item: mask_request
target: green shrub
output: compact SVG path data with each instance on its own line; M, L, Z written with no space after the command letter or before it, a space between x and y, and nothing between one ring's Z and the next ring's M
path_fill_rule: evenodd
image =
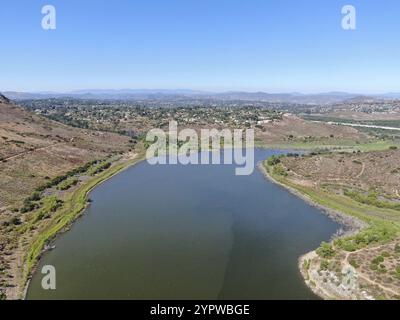
M41 198L41 196L39 192L35 191L36 192L33 192L31 196L26 199L29 201L39 201Z
M69 178L75 175L87 172L92 166L99 163L99 160L94 160L89 162L84 165L77 168L69 171L64 175L56 177L52 179L49 179L51 178L47 176L46 175L45 180L51 180L46 183L36 188L35 191L40 193L41 192L49 188L51 188L58 185Z
M279 157L274 155L273 155L267 159L267 164L270 166L274 166L280 163L281 161Z
M326 260L322 260L320 264L320 270L328 270L329 266L329 262Z
M111 166L111 163L109 162L105 162L101 163L87 171L88 174L92 176L93 176L107 169Z
M20 210L21 213L25 213L33 211L37 206L37 205L26 199L23 204L23 206Z
M309 260L305 260L303 263L303 269L305 270L309 270L310 265L310 261Z
M337 239L335 242L336 245L346 251L351 252L365 247L369 245L374 243L385 242L390 240L394 238L396 234L396 231L383 227L371 227L364 230L355 235L350 237Z
M371 192L367 195L362 194L358 192L354 191L345 190L343 194L347 196L358 202L380 208L385 208L397 210L400 210L400 204L398 203L394 203L386 201L378 200L378 196L375 192Z
M349 260L349 264L355 268L358 268L359 266L358 261L353 258Z
M280 164L273 166L273 173L279 175L283 176L287 176L288 174L284 167Z
M384 262L384 258L382 256L379 256L375 257L372 261L373 264L378 264Z
M381 273L387 273L387 270L385 265L381 264L380 266L379 264L378 272Z
M76 179L69 179L59 184L57 187L58 190L66 190L76 185L79 181L79 180L75 178Z
M332 258L335 254L335 252L331 244L324 242L322 242L320 246L316 251L316 252L320 257L325 258Z
M37 222L37 221L45 219L49 217L50 217L51 213L55 212L63 205L63 201L54 196L53 196L46 198L44 201L43 208L40 209L37 213L33 221L33 223Z
M16 225L20 225L22 223L20 219L17 217L13 217L10 222L11 224Z

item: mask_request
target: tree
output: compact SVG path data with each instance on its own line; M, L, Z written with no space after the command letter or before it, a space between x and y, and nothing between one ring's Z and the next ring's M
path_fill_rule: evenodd
M271 156L269 159L268 157L267 163L269 166L273 166L281 162L281 160L276 156L275 155Z
M322 242L320 246L316 251L316 252L320 257L325 258L332 258L335 254L335 252L331 244L330 244L326 242Z

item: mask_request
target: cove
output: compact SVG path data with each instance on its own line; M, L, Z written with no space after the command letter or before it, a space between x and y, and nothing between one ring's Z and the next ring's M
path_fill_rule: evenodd
M61 235L54 243L56 248L43 256L28 288L27 299L318 299L305 285L298 269L298 258L303 254L314 249L323 241L328 240L340 226L322 213L320 209L311 206L283 188L268 181L258 169L248 176L236 176L232 165L150 165L146 162L141 162L106 181L91 192L90 197L93 201L82 218L78 219L67 233ZM43 265L53 265L56 270L56 290L44 290L41 286L42 275L40 271ZM285 153L279 150L255 149L255 161L261 161L274 154Z

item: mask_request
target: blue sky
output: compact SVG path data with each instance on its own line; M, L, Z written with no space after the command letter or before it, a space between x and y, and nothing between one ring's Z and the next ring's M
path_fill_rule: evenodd
M63 91L92 88L186 88L217 91L234 90L281 92L303 92L346 91L369 93L400 91L400 1L396 0L323 0L140 0L45 0L3 0L0 9L0 91L12 90L23 91ZM57 30L46 31L41 28L41 7L47 4L54 5L57 10ZM357 10L357 30L346 31L341 28L341 7L351 3Z

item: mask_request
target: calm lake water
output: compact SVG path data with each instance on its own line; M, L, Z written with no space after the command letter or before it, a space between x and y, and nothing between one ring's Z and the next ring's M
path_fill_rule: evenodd
M339 226L320 212L284 189L267 181L257 167L251 176L235 176L233 165L162 165L152 166L143 161L95 188L90 197L93 201L83 217L75 222L71 230L58 238L55 243L56 249L45 254L28 290L27 299L317 299L305 285L297 267L299 256L315 248L324 240L328 240ZM53 265L57 272L57 289L46 291L41 288L42 275L40 271L43 265ZM258 162L280 151L256 149L255 157Z

